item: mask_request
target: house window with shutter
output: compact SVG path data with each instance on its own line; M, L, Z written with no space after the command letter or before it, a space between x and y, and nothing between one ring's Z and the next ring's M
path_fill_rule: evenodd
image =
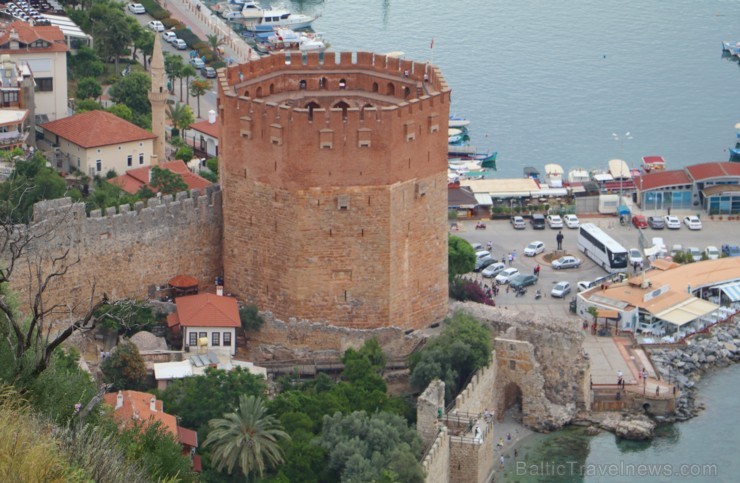
M231 333L229 332L224 332L223 335L223 346L231 346Z
M197 333L195 332L189 332L189 341L188 345L191 346L196 346L197 344Z
M220 333L218 332L214 332L210 335L212 335L212 340L211 342L212 346L220 346Z

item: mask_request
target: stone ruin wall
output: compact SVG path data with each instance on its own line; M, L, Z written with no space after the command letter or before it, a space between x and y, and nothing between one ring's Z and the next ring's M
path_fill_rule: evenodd
M426 476L425 483L450 483L450 439L449 434L446 428L442 427L436 436L429 451L422 462L423 469Z
M495 352L492 352L488 366L477 371L468 384L455 399L454 411L471 414L483 414L486 408L491 412L494 408L493 403L495 396L495 391L497 376L497 366L494 360Z
M68 261L72 262L79 257L79 263L71 265L65 275L50 285L48 303L57 302L84 312L89 305L91 290L94 283L96 296L107 293L111 300L126 298L144 299L148 297L153 286L165 286L172 277L182 274L196 277L202 289L213 285L215 277L222 274L221 236L222 228L221 191L217 185L207 188L205 195L196 190L137 203L132 210L126 205L104 211L95 210L87 217L84 203L73 203L69 197L37 203L34 207L33 221L29 228L37 233L48 232L47 236L38 239L29 247L25 260L33 266L40 261L42 268L48 273L51 257L69 249ZM28 281L29 269L27 263L18 263L12 279L12 285L25 301L32 288Z
M454 483L486 483L493 467L495 455L493 431L487 431L476 441L471 437L450 436L450 481Z

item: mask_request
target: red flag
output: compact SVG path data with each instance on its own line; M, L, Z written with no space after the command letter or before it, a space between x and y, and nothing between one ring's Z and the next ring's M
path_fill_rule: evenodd
M431 41L430 48L431 49L433 49L434 45L434 36Z

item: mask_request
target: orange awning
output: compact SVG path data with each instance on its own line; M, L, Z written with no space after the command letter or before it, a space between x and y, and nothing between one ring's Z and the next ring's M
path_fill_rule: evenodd
M178 275L169 281L169 285L172 287L183 288L198 287L198 280L194 277L183 275Z
M610 310L602 309L597 311L597 318L613 319L617 319L619 316L619 312L616 310Z

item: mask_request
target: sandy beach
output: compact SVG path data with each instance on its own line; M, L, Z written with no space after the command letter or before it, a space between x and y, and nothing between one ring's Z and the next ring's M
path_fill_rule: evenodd
M504 466L508 467L516 461L515 452L519 445L519 443L535 432L525 427L513 419L510 413L506 413L503 422L495 422L493 436L495 439L495 459L494 470L491 481L503 481L504 468L499 461L503 454L504 460ZM503 447L498 445L503 437ZM511 435L511 440L508 439L508 435ZM519 459L523 455L518 455Z

